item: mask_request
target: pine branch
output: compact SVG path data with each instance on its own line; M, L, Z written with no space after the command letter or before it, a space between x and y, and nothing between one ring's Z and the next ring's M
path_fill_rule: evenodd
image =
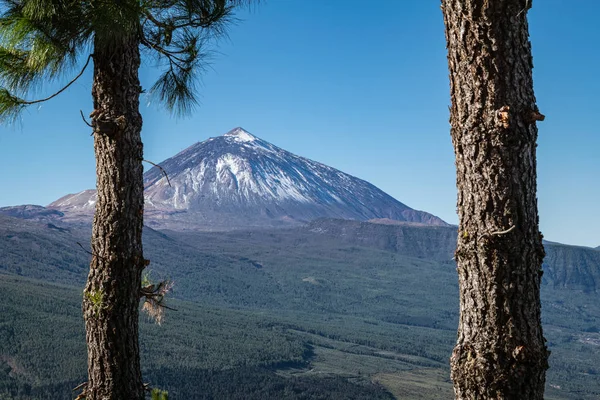
M26 100L18 97L13 94L6 88L0 88L0 120L12 120L18 117L25 107L34 104L45 102L57 96L63 92L81 77L89 64L92 57L91 53L87 59L85 65L75 78L74 78L59 90L51 95L45 98L34 100ZM29 72L25 72L22 79L27 79Z
M171 187L171 185L168 174L166 172L160 165L156 164L155 163L145 159L144 159L141 161L146 162L158 168L162 173L165 177L169 186Z
M80 114L84 123L88 126L92 128L93 128L93 125L91 124L86 120L82 110L80 110Z
M185 60L175 55L176 54L181 54L185 52L183 51L175 53L167 50L157 44L148 41L145 37L141 37L140 40L142 44L146 46L155 50L166 57L172 65L176 65L179 69L184 69L184 67L178 63L185 63Z
M45 98L41 99L28 101L26 100L20 100L21 104L28 105L35 104L47 101L57 96L63 92L82 76L88 65L92 57L91 53L88 57L84 66L77 76L59 90L53 94Z

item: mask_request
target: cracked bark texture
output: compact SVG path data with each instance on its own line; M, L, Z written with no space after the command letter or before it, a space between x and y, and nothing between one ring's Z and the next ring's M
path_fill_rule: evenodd
M531 48L528 33L527 12L531 5L530 0L442 0L447 42L451 95L450 123L457 173L459 228L456 256L460 295L460 318L456 345L451 358L451 372L456 399L543 399L548 354L541 326L540 285L544 252L539 230L536 193L536 159L537 121L543 119L537 108L533 89Z
M86 338L88 349L88 381L85 394L87 400L130 400L145 399L140 366L138 339L139 296L141 284L141 273L144 267L142 248L143 204L143 173L142 162L143 148L141 138L142 119L139 110L140 86L138 76L140 61L139 44L136 36L132 35L109 45L101 45L96 39L94 55L94 78L92 91L94 106L93 118L98 197L91 241L92 257L88 279L84 292L83 309L86 328Z

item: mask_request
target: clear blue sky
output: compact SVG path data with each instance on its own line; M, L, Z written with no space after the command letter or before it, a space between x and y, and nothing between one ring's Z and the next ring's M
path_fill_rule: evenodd
M230 30L230 40L221 43L202 79L200 108L188 119L175 120L143 98L145 157L157 163L194 143L241 126L260 137L297 154L328 164L372 183L413 208L429 211L452 223L457 223L454 160L450 141L448 118L449 91L443 22L438 0L382 1L370 9L363 0L272 0L263 2L252 11L238 14L244 20ZM599 1L535 0L529 16L534 58L534 82L540 110L548 117L541 123L538 152L540 227L547 240L591 246L600 246L600 130L597 118L600 107ZM0 127L0 206L31 203L45 205L66 194L95 187L93 144L89 128L80 120L79 109L88 115L91 110L89 70L73 87L53 101L26 112L19 127ZM147 64L140 73L144 87L149 87L156 72Z

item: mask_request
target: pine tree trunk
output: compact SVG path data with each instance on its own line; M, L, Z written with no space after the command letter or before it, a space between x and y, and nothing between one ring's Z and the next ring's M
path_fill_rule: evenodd
M125 38L119 43L103 47L95 42L93 95L94 107L92 122L94 129L98 200L96 206L91 243L93 254L83 304L88 352L88 379L86 400L143 400L144 396L139 357L138 335L139 297L144 260L142 250L143 203L143 181L141 129L142 119L139 110L140 87L138 73L140 63L139 44L135 37Z
M538 112L533 90L531 49L528 37L527 11L531 0L442 0L447 42L451 92L451 133L456 159L458 197L459 232L456 256L460 295L460 317L457 342L450 360L456 399L543 399L548 353L541 328L540 284L544 251L539 230L536 193L536 121L544 118Z

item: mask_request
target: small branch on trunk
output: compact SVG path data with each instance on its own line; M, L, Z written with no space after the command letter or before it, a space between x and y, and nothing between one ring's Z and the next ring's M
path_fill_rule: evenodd
M105 260L105 258L101 256L89 251L84 248L80 242L76 242L77 245L85 252L94 257L94 256L99 258Z
M515 229L516 226L514 225L509 228L503 231L495 231L488 234L489 236L498 235L503 235L508 233Z
M87 386L88 382L83 382L73 389L72 390L72 391L76 391L82 389L82 392L74 399L77 400L84 400L86 399L87 391Z
M80 114L84 123L88 126L92 128L93 128L93 125L91 124L86 120L82 110L80 110ZM93 133L92 134L93 136Z
M484 238L494 236L498 236L503 235L509 233L515 229L517 227L514 225L509 228L505 230L501 231L499 231L487 232L481 235L480 238Z
M168 306L164 304L158 304L158 306L163 308L166 309L173 311L177 311L179 310Z
M115 137L121 134L125 129L127 125L127 120L124 115L119 116L115 118L106 115L104 111L100 109L95 109L90 113L90 117L92 120L92 126L95 132L91 133L99 132L105 134L111 137Z
M538 121L543 121L545 120L545 116L538 111L536 110L532 110L528 113L527 117L527 121L530 123L532 123Z
M159 165L145 159L142 159L143 162L146 162L158 168L162 173L165 177L169 186L171 187L171 184L168 175L164 169Z
M519 17L522 13L527 11L527 10L531 8L532 4L531 5L531 0L526 0L526 7L521 10L516 16Z

